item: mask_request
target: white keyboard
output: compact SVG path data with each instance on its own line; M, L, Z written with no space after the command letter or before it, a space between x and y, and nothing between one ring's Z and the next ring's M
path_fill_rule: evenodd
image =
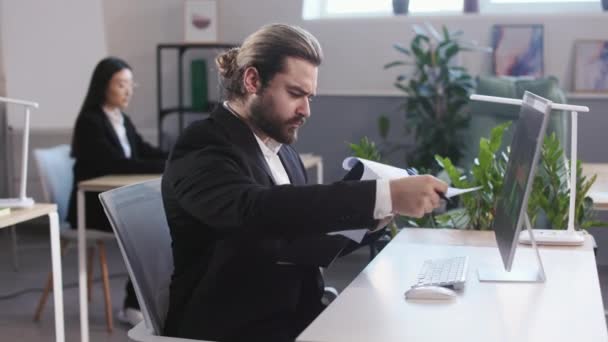
M431 259L425 261L417 277L416 283L411 287L432 286L437 286L450 287L456 290L460 290L464 288L467 273L468 263L468 257L462 256L443 259Z

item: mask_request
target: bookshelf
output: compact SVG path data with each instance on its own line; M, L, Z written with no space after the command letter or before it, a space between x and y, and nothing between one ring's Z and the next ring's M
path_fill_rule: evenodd
M184 94L184 56L187 51L192 50L217 50L222 51L237 46L236 44L228 43L162 43L157 45L156 51L157 83L157 102L158 114L157 118L158 132L158 141L159 147L163 148L163 134L162 127L164 119L171 114L176 113L178 120L178 129L180 134L184 127L184 113L209 113L218 103L213 101L208 101L206 106L202 109L185 105ZM175 106L166 106L163 100L163 70L162 59L164 51L173 51L177 53L177 105Z

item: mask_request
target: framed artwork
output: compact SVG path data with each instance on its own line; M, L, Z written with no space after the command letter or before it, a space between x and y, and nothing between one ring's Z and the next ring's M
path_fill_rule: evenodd
M599 92L608 93L608 40L584 40L575 42L574 92Z
M193 43L208 43L217 42L218 39L217 26L217 2L214 0L187 0L184 4L184 11L185 15L184 19L185 27L185 41Z
M518 76L541 77L544 69L543 60L543 25L494 25L492 32L493 64L494 74L498 76Z

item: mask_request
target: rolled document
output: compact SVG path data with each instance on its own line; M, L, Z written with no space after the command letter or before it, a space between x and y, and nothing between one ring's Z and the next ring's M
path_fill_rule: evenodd
M361 180L388 179L395 179L409 176L408 172L404 169L399 168L392 166L361 158L353 157L349 157L343 160L343 168L348 171L356 167L361 167L359 171ZM448 199L449 198L481 189L483 187L479 186L477 187L462 189L450 187L445 195ZM357 165L361 162L360 166Z

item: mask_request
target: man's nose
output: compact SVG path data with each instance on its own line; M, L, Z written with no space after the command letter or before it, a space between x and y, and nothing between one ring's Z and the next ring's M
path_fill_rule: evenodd
M308 98L304 98L298 108L298 114L303 116L306 118L310 117L311 114L310 109L310 102Z

